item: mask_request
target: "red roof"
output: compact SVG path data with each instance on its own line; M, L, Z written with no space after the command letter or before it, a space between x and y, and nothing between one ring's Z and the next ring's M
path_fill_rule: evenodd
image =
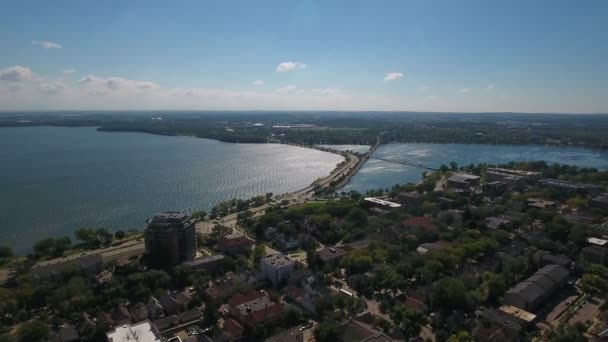
M265 292L259 291L255 291L245 294L236 294L232 297L230 299L228 303L234 307L266 296Z
M235 320L230 318L226 320L225 319L222 329L223 330L232 337L238 339L238 338L243 336L244 330L245 330L243 326Z
M230 247L245 246L249 245L253 243L253 241L249 239L244 236L240 236L231 238L225 237L223 237L218 240L218 245L222 247Z
M252 312L249 316L249 320L246 322L251 326L255 326L269 320L272 320L279 317L283 314L283 308L280 304L274 303L274 304L263 309Z
M403 221L402 224L405 227L411 227L420 228L427 231L435 231L439 228L434 224L433 225L431 218L423 216L421 217L414 217Z

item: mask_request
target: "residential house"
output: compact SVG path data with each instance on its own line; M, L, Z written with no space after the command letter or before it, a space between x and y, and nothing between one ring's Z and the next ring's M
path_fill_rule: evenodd
M111 313L111 318L114 324L115 325L119 325L130 324L131 322L131 314L126 306L121 304L114 308Z
M66 323L59 331L59 335L61 342L76 342L80 341L80 338L77 330L74 326L67 324Z
M538 198L528 198L526 201L527 206L533 208L540 209L553 208L557 205L556 204L555 202Z
M225 253L233 255L236 254L248 253L251 249L255 242L246 237L241 235L242 236L229 236L221 237L218 241L217 245L219 250Z
M430 217L422 216L420 217L413 217L402 221L401 226L406 230L415 230L419 229L428 232L437 232L439 228L435 225Z
M322 263L334 266L338 264L341 260L347 253L345 250L339 247L325 247L317 252L317 257Z
M488 217L484 219L484 226L489 229L495 230L501 228L499 229L503 229L507 227L511 222L512 221L503 218L495 217Z
M217 303L222 303L226 301L226 299L233 295L244 283L241 278L231 272L227 272L223 277L216 278L209 282L208 286L205 290L206 296Z
M589 202L589 207L594 208L608 210L608 193L604 193L602 194L592 198Z
M134 323L139 322L146 320L148 320L148 311L146 305L142 303L137 303L131 307L131 316L132 320Z
M213 340L216 342L239 342L244 340L245 328L237 321L231 318L228 318L221 323L219 328L214 334Z
M165 313L164 308L160 302L159 300L152 296L151 296L146 304L146 306L148 314L148 318L153 321L158 319L164 317Z
M191 297L187 294L183 292L163 292L160 297L159 300L164 309L167 314L171 315L179 313L187 310L188 305L191 301Z
M422 203L422 198L421 194L416 191L411 191L413 192L400 192L397 196L397 201L404 206L409 207L417 207L421 205Z

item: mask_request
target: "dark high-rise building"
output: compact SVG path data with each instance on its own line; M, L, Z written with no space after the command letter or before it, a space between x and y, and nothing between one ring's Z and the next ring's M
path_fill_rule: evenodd
M151 266L162 267L166 267L176 265L180 263L194 259L196 252L196 239L194 219L185 214L174 212L164 212L156 215L148 221L145 230L145 245L147 258Z

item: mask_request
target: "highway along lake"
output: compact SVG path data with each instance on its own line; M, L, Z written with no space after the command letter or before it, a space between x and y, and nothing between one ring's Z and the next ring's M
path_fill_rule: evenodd
M27 252L35 241L48 237L70 235L74 230L83 227L118 229L142 229L146 219L157 212L169 210L188 211L209 209L219 202L232 198L247 198L268 192L278 194L304 188L318 178L326 176L344 159L339 155L306 148L275 144L230 144L201 138L164 136L140 133L117 133L99 132L94 128L36 127L0 128L0 244L12 246L17 252Z

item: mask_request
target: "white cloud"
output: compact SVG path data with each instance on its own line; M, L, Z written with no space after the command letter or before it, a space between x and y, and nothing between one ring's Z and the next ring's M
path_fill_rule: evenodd
M342 89L337 88L316 88L312 89L312 91L313 93L325 95L340 95L345 93L341 90Z
M52 82L48 83L42 83L39 88L41 92L46 93L52 95L58 94L64 91L65 87L66 86L62 83L58 82Z
M67 68L69 69L64 69L62 72L67 75L68 74L72 74L76 72L76 70L72 68Z
M417 89L420 91L427 91L431 89L429 86L424 85L422 86L421 86Z
M263 85L264 83L264 81L262 80L256 80L253 82L251 83L256 86Z
M285 62L281 63L276 67L275 71L278 72L284 72L291 71L299 69L303 69L306 68L306 64L305 64L298 62L294 62L288 61L290 62Z
M457 91L460 93L468 93L472 90L469 88L462 88Z
M403 73L397 72L392 72L394 73L389 73L385 75L384 81L391 81L399 79L403 77L404 76Z
M117 77L111 77L105 78L92 75L88 75L79 81L80 85L91 90L96 93L102 93L107 90L113 91L121 89L134 90L146 90L158 88L160 86L154 82L133 80Z
M297 86L295 85L286 85L286 86L275 89L275 92L278 93L290 93L294 92L297 88Z
M495 85L491 84L489 85L488 85L486 89L488 90L492 90L495 89Z
M0 69L0 80L4 81L17 82L22 82L28 80L32 78L32 71L28 68L17 65L18 66L9 67L4 69Z
M45 49L61 49L62 47L63 46L59 44L54 42L47 41L43 41L33 40L31 44L39 46Z

